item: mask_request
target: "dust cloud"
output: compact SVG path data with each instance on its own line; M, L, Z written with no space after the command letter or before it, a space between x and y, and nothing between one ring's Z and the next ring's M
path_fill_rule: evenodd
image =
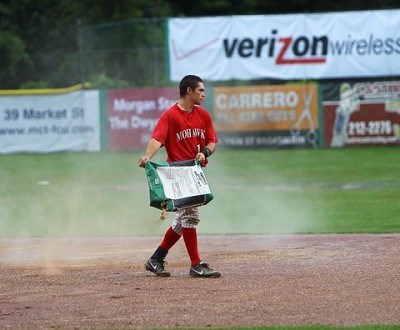
M116 166L112 160L113 154L106 154L99 157L104 163L104 170L99 172L93 170L93 166L100 166L96 155L87 155L80 157L66 154L61 157L59 168L55 169L45 164L41 167L40 162L48 158L36 154L34 170L28 173L14 173L15 177L2 181L3 185L0 197L0 263L29 264L41 265L47 274L57 274L69 258L84 254L84 259L88 261L88 245L81 246L82 240L99 239L110 237L155 236L158 241L172 222L174 214L169 212L167 220L159 221L160 211L149 206L149 193L144 171L136 165L141 153L126 153ZM199 234L286 234L307 232L319 221L310 208L310 197L303 187L294 185L283 178L279 178L267 164L248 164L242 169L231 163L222 150L221 155L213 155L208 166L204 170L215 199L200 209L201 219L198 229ZM161 152L154 160L159 161L165 160L165 155ZM98 257L96 251L92 251L94 259ZM6 243L7 248L1 249L2 243Z
M202 210L203 218L200 231L211 234L289 234L310 232L320 220L313 212L314 205L320 201L316 200L315 192L311 193L307 187L289 182L285 178L281 178L266 164L254 164L258 160L243 160L243 170L239 169L235 165L231 165L228 158L215 156L205 170L212 191L214 195L214 200Z

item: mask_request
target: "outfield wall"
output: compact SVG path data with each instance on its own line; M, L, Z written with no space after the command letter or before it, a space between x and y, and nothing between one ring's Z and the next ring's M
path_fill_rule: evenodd
M207 101L205 105L212 114L221 146L235 148L265 148L298 147L302 148L341 147L360 145L400 145L400 81L373 80L367 81L348 81L280 84L275 85L215 86L207 87ZM68 89L7 93L0 93L0 154L23 152L36 152L41 153L67 151L131 150L135 151L144 150L159 116L164 110L178 100L178 89L171 87L157 88L141 88L106 90Z
M400 141L400 81L370 80L357 81L343 80L344 81L280 84L274 85L218 86L206 87L207 101L205 105L212 114L221 146L236 148L260 148L299 147L303 148L334 147L341 147L359 145L398 145ZM145 89L111 90L107 92L106 110L107 120L106 131L109 136L107 144L109 150L144 150L160 112L175 101L178 93L177 88Z
M322 99L321 118L323 137L323 147L341 147L359 145L398 145L400 142L400 81L382 80L370 80L368 81L344 81L337 83L328 83L322 84L323 88Z
M83 90L81 85L69 89L30 91L7 91L0 94L0 154L23 152L35 152L42 153L68 151L100 151L100 114L99 91L93 90Z
M106 93L105 109L102 109L106 115L106 130L105 134L107 135L106 148L110 150L144 150L151 136L151 133L155 126L158 118L163 111L178 101L179 95L177 88L163 87L165 88L147 88L125 89L118 89L108 90Z

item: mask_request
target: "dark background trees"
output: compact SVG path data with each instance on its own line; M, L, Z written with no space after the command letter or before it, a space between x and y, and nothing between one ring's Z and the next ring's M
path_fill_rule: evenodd
M167 84L165 77L165 31L164 18L171 17L266 14L381 9L400 8L398 1L393 0L375 1L351 0L322 1L300 0L270 1L266 0L244 0L240 1L218 0L204 0L197 2L182 0L163 1L159 0L25 0L13 1L0 0L0 89L63 87L73 85L86 80L93 82L95 88L123 87L144 85Z

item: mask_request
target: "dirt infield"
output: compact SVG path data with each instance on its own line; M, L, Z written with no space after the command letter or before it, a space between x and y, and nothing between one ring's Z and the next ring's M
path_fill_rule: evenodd
M188 277L188 260L182 240L169 254L167 268L171 273L171 278L158 278L144 270L143 263L159 243L160 237L53 239L0 239L0 328L18 329L79 328L169 328L320 324L344 325L365 324L400 324L400 235L396 234L378 235L292 235L274 236L266 235L200 236L200 248L203 259L223 274L219 279L198 279Z

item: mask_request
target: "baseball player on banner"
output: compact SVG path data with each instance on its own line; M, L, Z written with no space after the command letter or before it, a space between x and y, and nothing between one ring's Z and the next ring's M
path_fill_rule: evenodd
M178 102L162 113L148 143L145 155L139 158L139 167L145 167L145 163L151 159L158 152L161 147L165 147L167 155L167 162L173 162L193 159L197 159L203 166L207 165L209 157L214 153L218 139L214 129L211 117L208 111L200 106L205 97L205 87L201 78L194 75L187 75L180 80L179 89L180 97ZM208 264L202 261L198 249L198 240L196 228L200 220L198 207L189 207L177 210L172 224L167 230L161 243L145 264L145 268L158 276L165 277L171 276L169 272L165 270L165 257L169 251L182 236L191 262L189 275L195 277L220 277L220 273L210 268Z

